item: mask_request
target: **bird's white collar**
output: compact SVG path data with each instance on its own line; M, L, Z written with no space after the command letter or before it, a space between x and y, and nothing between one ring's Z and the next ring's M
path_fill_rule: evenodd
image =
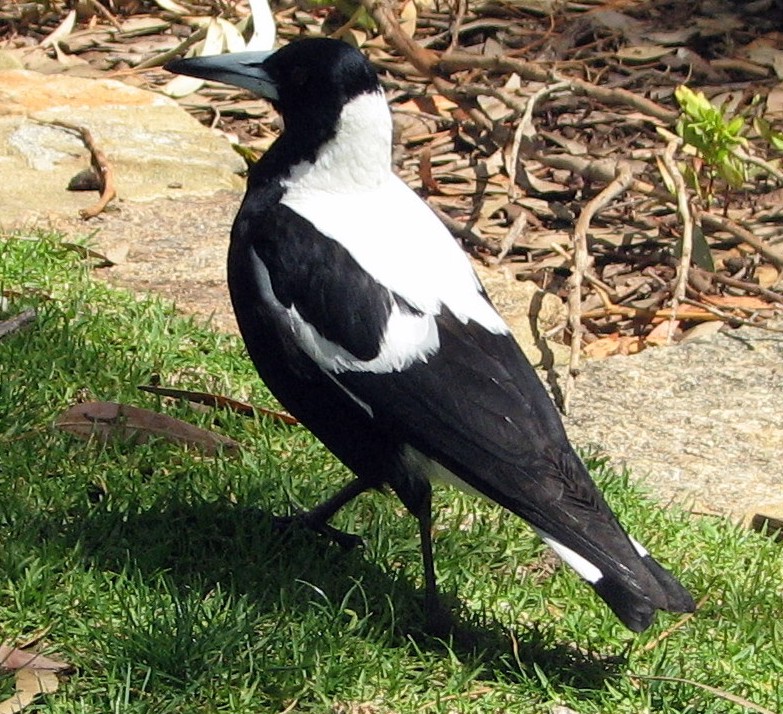
M295 201L298 196L310 196L317 192L336 193L355 193L376 188L391 177L391 149L392 127L391 116L383 93L379 91L360 95L345 104L341 112L334 137L318 150L315 162L303 161L293 167L288 177L282 182L288 198Z

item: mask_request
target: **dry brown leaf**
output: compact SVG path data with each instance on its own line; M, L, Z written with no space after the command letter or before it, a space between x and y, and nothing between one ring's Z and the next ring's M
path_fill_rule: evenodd
M211 18L209 23L204 41L198 45L199 49L198 56L207 56L220 54L225 43L225 35L222 27L215 18ZM204 80L183 75L179 75L168 81L160 90L172 98L180 98L194 92L204 84Z
M772 32L756 38L742 49L742 53L751 60L759 64L771 67L779 79L783 78L783 51L780 44L783 43L783 33L777 32Z
M46 670L38 670L26 667L18 670L15 676L16 682L16 690L14 695L0 703L0 714L17 714L30 704L41 694L53 693L58 690L59 684L58 676L53 672Z
M75 26L76 16L76 11L72 9L67 15L57 28L41 41L39 47L47 47L52 45L56 46L59 41L70 34Z
M517 173L517 184L527 191L538 195L557 194L563 194L568 192L568 187L562 184L537 177L533 172L528 170L524 163L520 163Z
M616 53L616 57L629 63L647 63L659 59L667 54L671 51L669 48L658 45L637 45L635 46L629 46L619 49Z
M400 27L407 36L412 38L415 33L418 13L416 5L412 0L408 0L403 6L400 12Z
M634 336L623 335L615 334L600 338L591 343L584 346L583 351L586 357L590 359L600 359L615 355L626 355L635 354L641 351L645 346L642 338Z
M70 669L70 665L64 662L53 659L32 651L27 651L6 645L0 645L0 670L6 670L11 671L23 668L30 668L40 670L63 671Z
M38 695L54 692L59 688L59 681L56 672L65 672L71 669L71 665L45 656L35 652L27 651L12 647L8 645L0 645L0 671L15 671L15 694L7 699L0 702L0 714L17 714L34 701Z
M722 321L717 320L701 322L684 332L678 344L686 344L689 342L708 339L718 333L725 326Z
M168 30L172 23L157 17L145 16L140 17L132 17L125 20L122 24L122 28L121 32L123 37L133 37L157 34Z
M94 436L106 442L114 440L130 441L137 444L148 442L149 437L158 436L173 442L198 448L208 455L215 455L219 450L236 451L239 447L238 442L217 433L203 429L168 415L128 405L109 402L92 402L75 405L56 418L55 426L80 438L88 439Z
M767 264L761 264L756 268L755 275L760 286L764 288L770 288L778 282L780 275L778 271L774 266Z
M769 302L757 297L748 295L742 296L737 296L726 295L722 296L704 296L706 302L725 309L729 309L733 308L745 310L765 310L771 307Z
M177 15L187 15L190 11L182 5L171 0L155 0L156 4L162 9Z
M783 83L780 83L771 89L767 96L765 117L772 119L783 116Z
M652 329L645 339L646 346L666 346L669 342L670 329L673 335L679 325L679 320L675 320L673 328L670 328L670 321L668 320L663 320Z

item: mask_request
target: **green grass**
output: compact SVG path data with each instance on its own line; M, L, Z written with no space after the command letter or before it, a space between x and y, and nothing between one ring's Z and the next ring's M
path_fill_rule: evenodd
M415 524L393 497L369 494L337 515L335 525L363 536L366 548L347 553L315 536L274 534L266 514L286 512L294 501L309 505L344 482L349 475L301 428L226 414L205 413L139 392L136 387L159 377L163 384L229 394L267 405L275 404L254 374L239 341L177 316L169 305L112 290L93 280L80 258L48 236L0 238L0 285L12 314L31 304L41 311L35 323L0 342L0 640L13 644L41 637L40 647L77 667L57 692L40 699L36 712L282 712L333 712L370 701L369 712L540 712L561 703L579 712L740 712L739 706L689 684L644 679L633 675L679 677L725 690L773 710L783 710L783 610L780 543L717 520L664 511L599 461L591 467L625 524L705 602L695 617L656 643L679 616L663 615L652 631L634 638L571 571L547 568L550 558L526 526L498 509L444 488L436 493L436 560L441 587L457 610L461 626L455 638L444 642L421 633L421 570ZM229 435L244 445L239 455L208 458L160 440L147 444L83 442L52 428L53 418L77 400L85 398L126 402L159 410ZM10 676L0 674L0 696L11 692Z

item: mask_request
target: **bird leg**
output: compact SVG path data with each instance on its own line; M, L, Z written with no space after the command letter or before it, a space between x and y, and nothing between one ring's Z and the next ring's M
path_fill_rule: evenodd
M428 487L425 496L419 504L417 510L414 514L418 521L421 547L425 586L425 597L424 608L427 630L432 634L439 637L444 637L451 631L453 623L450 611L442 603L437 588L433 554L431 500L431 491Z
M446 637L454 627L450 611L442 604L437 587L433 553L432 528L432 489L429 481L423 474L409 470L390 484L408 510L418 521L422 558L425 588L424 612L425 616L425 629L437 637Z
M293 526L302 526L325 536L346 550L350 550L355 547L362 544L362 540L359 536L341 531L331 526L328 522L338 510L369 488L367 484L357 478L350 482L334 495L325 501L308 511L300 512L291 516L275 517L274 522L275 527L281 529L287 529Z

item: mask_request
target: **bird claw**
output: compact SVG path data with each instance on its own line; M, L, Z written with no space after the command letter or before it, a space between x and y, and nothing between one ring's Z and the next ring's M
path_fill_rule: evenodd
M440 598L425 597L424 609L425 621L425 629L428 634L436 638L445 639L455 631L456 623L452 611L441 602Z
M304 528L319 533L338 545L343 549L349 551L364 544L363 539L357 535L345 532L335 528L327 523L318 522L313 520L308 512L303 512L288 516L275 517L273 521L274 528L279 531L287 531L292 528Z

